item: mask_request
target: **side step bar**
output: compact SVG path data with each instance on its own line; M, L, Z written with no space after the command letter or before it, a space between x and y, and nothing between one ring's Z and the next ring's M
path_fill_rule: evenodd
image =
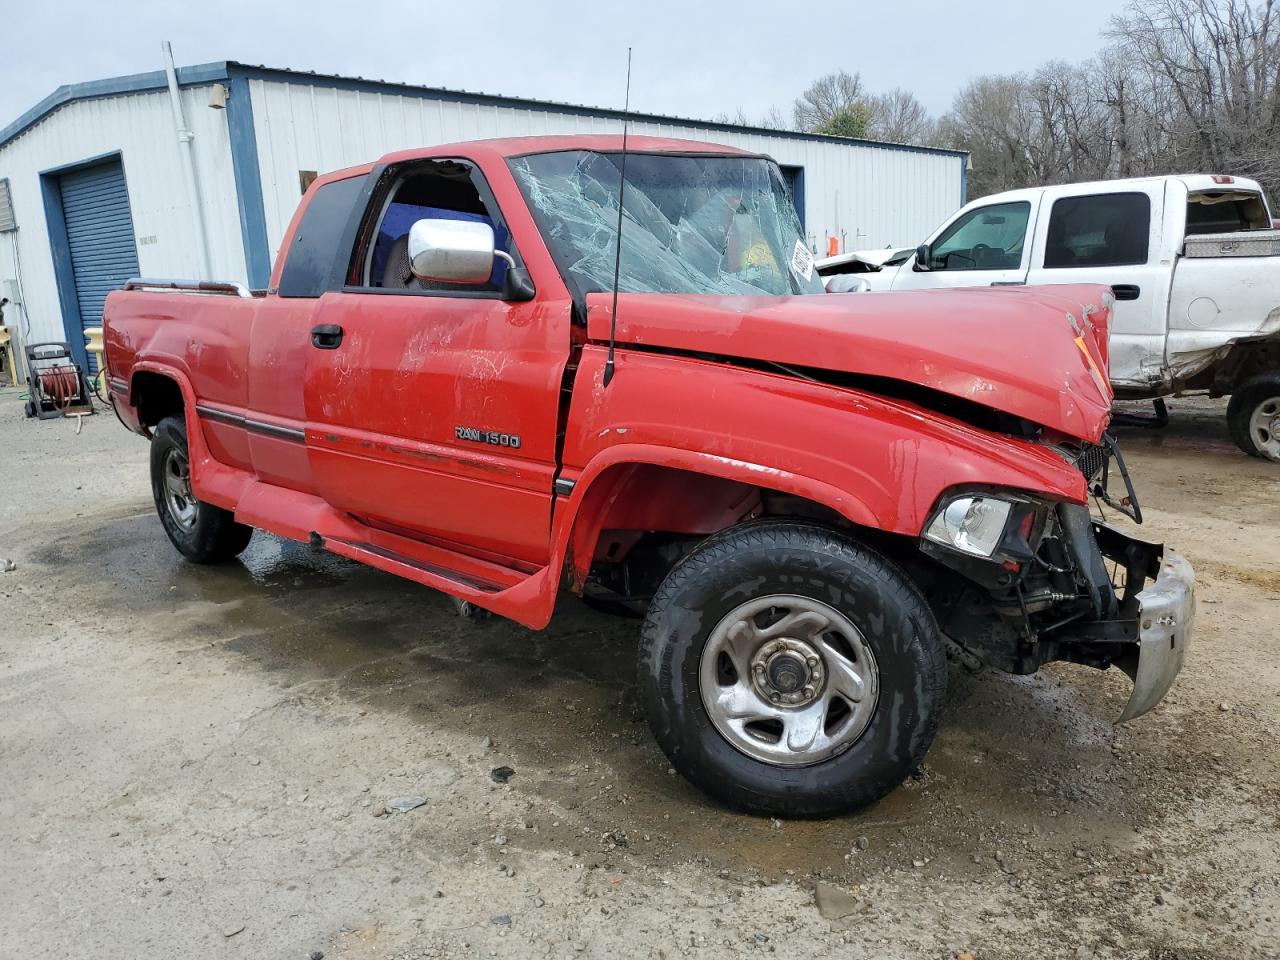
M412 558L373 544L356 542L338 537L324 538L317 533L312 542L320 541L319 545L335 553L399 575L411 579L418 580L419 576L443 579L465 588L489 594L499 593L506 588L503 584L469 575L463 572Z

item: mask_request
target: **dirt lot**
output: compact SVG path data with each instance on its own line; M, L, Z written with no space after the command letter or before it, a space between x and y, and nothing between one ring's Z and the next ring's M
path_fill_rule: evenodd
M1275 628L1280 592L1280 468L1244 458L1225 440L1219 405L1178 404L1166 432L1125 431L1122 438L1149 516L1147 533L1188 554L1201 579L1197 635L1183 676L1161 709L1123 729L1111 726L1129 690L1123 677L1060 664L1025 680L953 670L947 717L921 776L863 815L816 823L770 821L724 812L671 773L641 719L633 691L635 624L601 617L568 597L551 629L537 634L503 621L463 621L443 597L375 571L258 534L241 564L211 570L182 563L166 541L151 506L144 443L104 415L83 423L22 421L17 390L0 391L0 556L17 560L0 587L0 957L406 958L479 956L694 957L1031 957L1234 958L1276 956L1280 925L1280 669ZM384 801L421 793L428 802L414 811L374 817ZM837 920L819 914L814 889L833 896ZM500 765L516 771L504 786L489 776Z

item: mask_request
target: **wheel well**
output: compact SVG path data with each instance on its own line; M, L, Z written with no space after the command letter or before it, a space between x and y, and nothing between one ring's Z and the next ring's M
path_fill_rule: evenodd
M1273 336L1259 339L1238 341L1227 356L1218 366L1211 389L1211 396L1223 396L1232 393L1249 380L1263 373L1280 369L1280 337Z
M184 402L181 390L176 381L162 374L144 371L134 375L131 386L131 404L138 410L140 422L149 427L154 427L167 416L184 414Z
M590 581L612 580L611 592L628 596L646 592L703 539L739 524L770 518L800 519L850 532L870 545L900 553L904 545L884 543L911 539L855 524L830 507L807 498L761 486L679 468L647 464L621 464L607 470L593 481L576 516L565 574L570 589L582 593ZM619 583L628 585L626 590L618 590Z

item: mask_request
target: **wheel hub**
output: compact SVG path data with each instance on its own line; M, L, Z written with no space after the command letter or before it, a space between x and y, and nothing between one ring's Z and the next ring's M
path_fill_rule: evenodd
M780 638L764 645L752 659L752 680L757 691L769 701L784 706L803 706L813 701L821 689L824 676L821 658L815 648L805 641L793 638Z
M165 459L163 479L164 495L168 511L174 522L184 530L191 530L195 525L197 510L197 502L191 491L189 463L185 455L177 449L171 449Z
M849 749L866 730L876 712L879 692L878 670L872 649L857 626L844 614L815 598L789 594L770 594L751 599L730 610L711 630L699 659L699 689L707 717L731 746L753 759L779 766L800 766L824 762Z
M1257 404L1252 413L1249 425L1254 444L1260 454L1274 460L1280 459L1280 397L1272 397Z

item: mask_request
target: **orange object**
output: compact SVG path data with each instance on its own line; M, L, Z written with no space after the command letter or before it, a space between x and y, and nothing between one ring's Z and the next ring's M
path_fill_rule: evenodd
M827 256L836 256L839 252L839 239L835 236L829 236L827 243Z

